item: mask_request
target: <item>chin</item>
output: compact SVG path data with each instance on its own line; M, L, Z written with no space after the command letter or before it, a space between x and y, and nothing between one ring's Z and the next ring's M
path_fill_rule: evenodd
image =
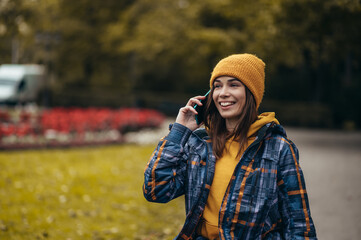
M236 118L236 115L230 114L221 114L222 118L227 119L231 119Z

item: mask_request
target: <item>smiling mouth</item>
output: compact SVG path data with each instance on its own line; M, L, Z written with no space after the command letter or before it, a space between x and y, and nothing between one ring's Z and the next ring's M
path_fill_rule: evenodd
M234 102L220 102L220 105L223 107L225 107L235 104Z

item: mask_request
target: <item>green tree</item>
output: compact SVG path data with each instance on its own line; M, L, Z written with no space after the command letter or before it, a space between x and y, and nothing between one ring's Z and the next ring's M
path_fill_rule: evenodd
M255 46L247 44L256 42L254 40L258 34L253 32L260 28L261 21L255 21L251 19L258 19L259 14L257 7L261 1L247 1L248 8L242 3L235 1L222 2L218 1L188 1L184 0L176 1L161 0L156 2L148 0L139 0L120 16L117 22L110 24L104 37L104 44L109 51L115 50L118 54L126 57L130 65L126 74L127 80L131 79L134 89L139 89L198 92L202 89L207 88L211 70L219 59L229 54L244 51L248 49L255 50Z
M361 6L359 1L319 1L315 0L299 1L285 1L281 2L278 14L273 15L278 30L274 36L278 44L274 46L271 56L276 56L277 70L273 76L277 81L273 86L273 98L277 98L296 101L309 101L323 103L329 106L334 113L336 122L341 122L345 119L356 119L361 120L361 112L353 105L361 103L361 99L354 89L360 89L361 65L361 49L359 43L361 39L361 34L357 27L361 25Z
M74 2L67 0L63 0L59 2L59 9L61 9L61 18L58 25L62 40L57 49L57 58L56 63L58 71L58 77L62 80L62 84L69 87L79 87L79 89L88 89L114 85L119 85L118 76L122 67L122 62L120 57L110 52L103 51L101 38L108 23L113 21L131 1L114 1L110 0L100 1L91 1L83 0Z
M228 0L224 1L214 0L200 1L180 0L172 1L166 0L152 1L148 0L124 1L107 0L101 1L80 0L75 2L68 0L8 0L0 2L0 63L13 61L23 63L28 62L45 63L55 80L52 86L56 97L56 103L62 105L128 105L134 103L138 97L153 99L168 95L172 101L206 91L211 71L218 60L232 53L251 52L264 59L266 63L267 89L265 101L272 100L323 104L334 113L334 121L339 122L350 120L361 123L361 112L348 103L361 104L360 94L361 62L361 33L358 28L361 24L361 8L359 0L331 0L327 1L311 0ZM12 43L18 51L10 51Z
M0 53L1 57L0 59L0 63L18 63L31 61L32 55L29 50L29 46L33 43L33 38L34 30L32 27L35 21L34 4L35 3L27 1L21 0L10 0L6 1L0 1Z

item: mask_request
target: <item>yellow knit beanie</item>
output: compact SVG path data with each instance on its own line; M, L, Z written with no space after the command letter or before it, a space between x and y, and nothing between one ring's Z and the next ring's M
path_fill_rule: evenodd
M265 84L265 63L260 59L254 55L250 54L235 54L227 57L218 62L218 63L213 70L210 81L210 87L213 88L213 83L216 78L222 76L227 76L234 77L241 81L250 91L253 95L255 99L257 110L263 98Z

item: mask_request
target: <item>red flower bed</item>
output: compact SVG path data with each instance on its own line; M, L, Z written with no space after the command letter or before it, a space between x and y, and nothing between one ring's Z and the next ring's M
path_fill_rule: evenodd
M114 110L107 108L54 108L47 109L33 113L23 110L17 113L15 117L11 117L10 111L0 110L0 148L23 147L39 146L68 145L79 145L99 143L118 142L122 142L122 134L128 131L138 130L142 128L152 128L159 127L165 119L164 115L157 111L148 109L124 108Z

